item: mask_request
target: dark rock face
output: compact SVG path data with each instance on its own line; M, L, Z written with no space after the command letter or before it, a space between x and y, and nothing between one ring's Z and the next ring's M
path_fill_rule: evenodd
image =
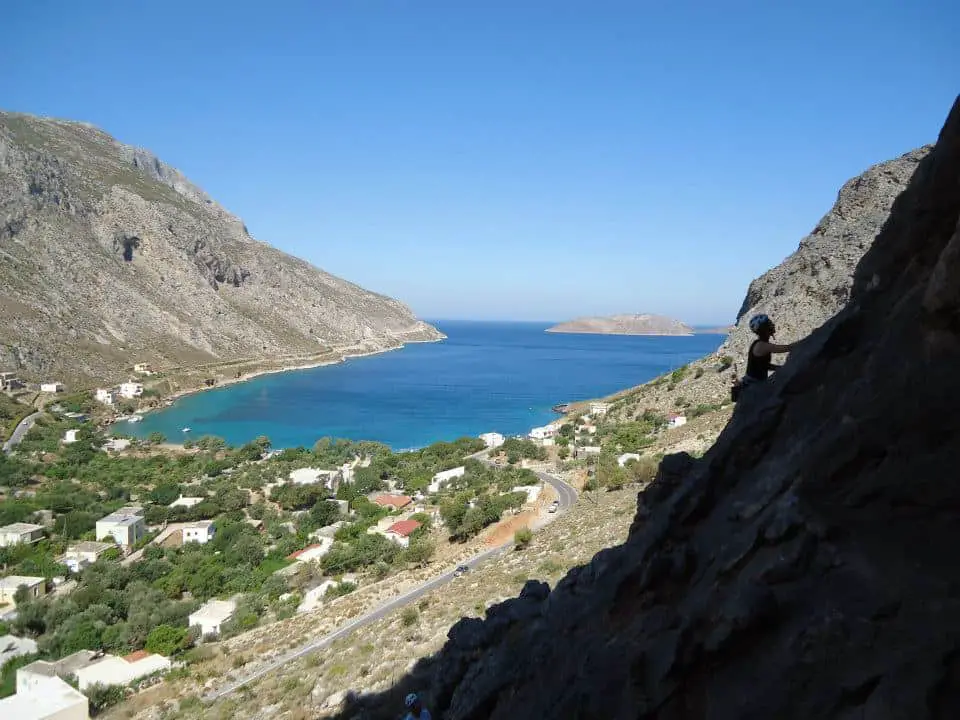
M857 271L849 305L804 342L765 392L746 397L712 450L699 462L685 456L666 458L656 482L639 497L637 518L625 545L599 553L589 565L572 570L545 599L540 587L489 611L485 620L463 620L454 627L442 652L410 675L427 694L433 715L450 720L492 718L825 719L952 719L960 714L960 566L955 557L960 538L960 106L958 100L933 151L922 162ZM370 698L347 716L383 717Z

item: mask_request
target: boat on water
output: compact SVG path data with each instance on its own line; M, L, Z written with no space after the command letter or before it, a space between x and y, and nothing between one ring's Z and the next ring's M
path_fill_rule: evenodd
M570 404L568 403L560 403L552 407L553 412L561 414L565 414L569 410Z
M138 423L142 421L142 416L138 415L133 415L127 418L127 422L132 423Z
M191 428L189 427L185 427L181 429L183 433L187 433L191 432Z

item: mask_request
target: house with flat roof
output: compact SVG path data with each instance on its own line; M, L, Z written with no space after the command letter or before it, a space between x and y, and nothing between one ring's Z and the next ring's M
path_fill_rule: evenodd
M0 375L0 391L11 391L22 388L24 384L17 376L15 372L2 372Z
M433 493L437 492L451 480L464 475L466 471L465 466L460 466L454 468L439 472L435 474L428 486L428 492Z
M143 507L124 507L106 516L97 522L95 535L97 542L110 538L119 545L128 548L140 540L146 533L146 524L143 515Z
M505 438L501 433L493 432L490 432L479 435L479 439L482 440L487 448L494 448L502 446L505 442Z
M683 426L687 423L687 419L684 415L672 413L667 417L668 422L667 423L668 428L673 429Z
M305 485L322 484L330 490L335 491L340 474L340 470L324 470L313 468L300 468L289 473L289 479L293 484L300 485Z
M16 675L16 694L0 700L0 718L15 720L89 720L89 705L87 697L61 679L53 670L53 665L42 661L38 661L17 670Z
M601 417L607 414L609 407L609 403L599 402L594 402L590 404L590 415L594 417Z
M214 538L215 530L213 520L203 520L186 524L182 527L182 539L183 543L194 542L201 544L205 544Z
M156 673L168 671L171 667L171 661L163 656L143 651L139 651L123 657L108 654L96 659L73 673L77 679L80 690L84 690L96 684L107 686L114 685L126 686L130 683Z
M120 385L118 391L120 396L126 399L133 399L139 397L143 394L144 388L142 383L134 382L125 382Z
M624 453L617 457L618 466L625 467L629 462L634 461L639 461L641 457L638 453Z
M46 581L44 577L12 575L0 578L0 604L15 604L14 596L21 586L26 586L28 594L32 598L39 598L46 594Z
M181 494L180 497L167 506L171 508L178 507L184 507L189 508L203 502L204 498L200 497L185 497Z
M13 658L36 653L38 648L36 641L29 638L23 638L10 635L0 636L0 667Z
M63 444L71 444L77 442L77 436L79 431L76 429L70 429L66 431L62 440Z
M19 522L0 527L0 547L7 547L20 544L31 544L37 542L43 538L44 534L44 530L42 526L29 523Z
M62 559L63 563L73 572L78 572L85 567L96 562L106 551L114 547L112 543L108 543L89 541L81 541L69 546Z
M219 635L222 624L232 618L236 610L236 602L232 600L210 600L189 616L189 627L199 627L201 638Z
M58 393L63 392L64 388L63 384L59 382L46 382L40 384L40 391L46 393L51 393L55 394Z
M334 542L332 538L324 537L318 537L316 543L309 545L301 550L296 551L287 556L287 559L301 563L313 561L321 558L329 552Z

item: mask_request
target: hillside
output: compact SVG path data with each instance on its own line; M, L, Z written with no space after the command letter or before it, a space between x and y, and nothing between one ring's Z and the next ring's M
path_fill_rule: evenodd
M586 317L560 323L547 329L546 332L556 333L631 335L690 335L694 332L692 328L680 321L662 316L649 314L634 314L632 315L617 315L606 317Z
M465 618L451 628L443 651L416 666L386 694L357 698L341 717L387 718L404 691L423 691L435 716L458 720L504 717L543 718L950 718L960 706L960 569L945 549L960 543L960 414L960 380L955 371L960 360L960 104L958 99L933 150L921 161L907 189L895 200L889 219L856 268L847 306L804 341L765 392L747 393L715 445L700 461L683 454L666 457L652 486L640 494L628 541L571 570L548 594L535 587L486 611L485 619Z
M102 131L85 124L0 112L0 317L0 369L16 369L27 378L56 377L75 384L125 379L124 369L136 362L149 362L159 367L190 367L227 361L322 355L343 351L362 352L395 347L407 341L435 340L442 336L399 302L365 290L252 238L241 220L230 214L181 174L143 149L121 144Z

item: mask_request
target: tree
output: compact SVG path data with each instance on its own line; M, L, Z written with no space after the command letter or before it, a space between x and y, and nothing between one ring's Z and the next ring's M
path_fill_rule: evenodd
M532 540L533 536L533 532L528 528L524 527L519 529L515 532L514 541L515 549L519 550L527 547Z
M147 651L168 657L185 649L188 638L188 630L184 628L179 628L164 624L156 627L148 634L145 646Z
M88 687L84 692L89 701L91 713L96 716L110 707L123 701L126 694L125 687L118 685L103 685L98 682L93 685Z
M435 544L426 539L421 539L410 543L409 547L405 550L402 557L407 562L422 567L426 566L433 555L435 551Z

